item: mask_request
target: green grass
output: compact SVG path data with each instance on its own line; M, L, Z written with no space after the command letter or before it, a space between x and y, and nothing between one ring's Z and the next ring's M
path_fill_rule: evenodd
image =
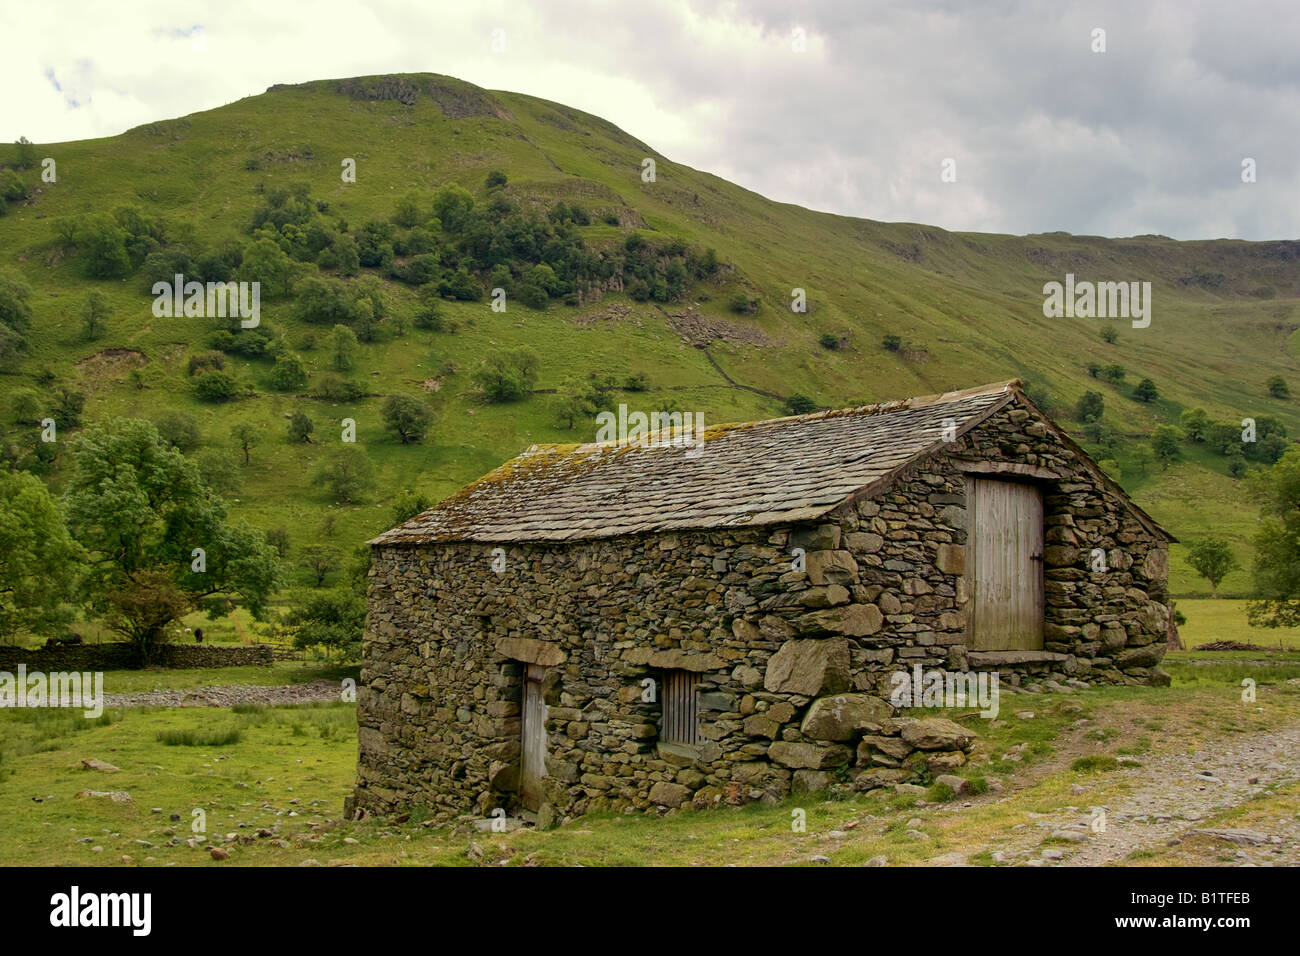
M47 368L88 392L87 421L181 409L200 421L205 450L235 456L228 435L234 423L251 421L264 435L229 500L233 514L262 528L289 528L294 550L320 539L345 551L390 525L390 500L408 486L438 500L533 443L594 438L594 420L569 430L558 422L544 393L513 405L485 405L469 382L471 370L493 348L528 344L542 355L540 389L555 388L567 375L647 373L649 392L611 394L610 404L700 410L711 423L780 415L781 397L804 392L827 406L929 393L1019 376L1052 392L1062 424L1073 426L1069 409L1086 388L1104 392L1107 420L1125 439L1117 456L1137 500L1185 540L1210 531L1229 536L1243 559L1255 516L1219 460L1189 449L1186 463L1141 475L1132 464L1132 445L1185 407L1201 405L1219 420L1272 413L1300 433L1295 404L1267 397L1262 384L1274 373L1300 382L1300 361L1287 346L1295 325L1294 265L1277 244L951 233L936 227L850 219L777 203L661 156L601 119L514 92L485 94L493 110L454 119L423 93L413 106L350 99L320 84L288 88L103 139L38 147L58 160L60 181L0 219L0 266L16 269L34 288L35 327L30 353L16 370L0 377L0 413L10 441L26 435L8 422L9 396ZM717 252L735 271L694 289L690 301L661 307L612 294L595 304L493 313L486 302L445 306L456 333L419 331L366 346L353 379L378 396L343 405L273 392L267 386L270 362L234 359L233 371L253 384L258 397L213 406L192 397L184 367L187 353L207 348L204 320L155 318L139 277L115 283L85 279L53 246L55 220L129 203L191 229L200 242L242 237L263 189L305 180L334 217L356 224L390 213L402 192L456 182L482 196L484 175L497 167L509 175L508 195L526 205L580 197L598 222L605 211ZM1158 307L1150 329L1121 328L1115 345L1100 340L1101 320L1046 319L1041 312L1043 282L1061 279L1067 268L1089 278L1150 279ZM311 482L312 471L337 444L343 417L357 420L358 440L379 469L378 487L363 504L335 506ZM402 446L385 434L379 416L382 395L423 394L436 412L435 428L422 444ZM704 352L683 341L671 315L686 313L767 337L763 347L720 337ZM106 293L114 308L107 335L91 344L79 336L78 310L92 288ZM293 317L291 301L267 299L262 318L297 344L309 329ZM144 390L129 387L126 367L93 358L113 347L142 352ZM284 438L285 415L299 407L314 419L316 444L291 446ZM1088 361L1128 367L1130 384L1115 389L1088 376ZM1208 589L1184 566L1179 545L1172 561L1175 592L1201 595ZM762 298L759 314L741 319L725 309L731 294L743 289ZM390 312L410 317L416 308L413 290L389 283ZM1149 374L1163 396L1149 407L1131 399L1132 383ZM582 229L593 247L620 242L627 231L600 224ZM1195 272L1222 272L1228 279L1214 293L1181 281ZM316 379L328 369L321 349L301 353ZM817 343L823 333L848 334L848 346L831 352ZM340 183L341 157L358 159L358 182ZM640 181L640 162L648 154L658 161L658 182ZM808 314L787 309L794 286L808 290ZM884 334L899 334L911 349L896 354L880 347ZM1223 585L1234 594L1249 583L1239 571ZM1272 300L1249 295L1264 284L1280 290ZM62 463L49 476L56 491L67 477ZM217 624L212 640L239 639ZM277 155L252 172L245 160ZM321 532L325 514L335 515L332 535ZM623 318L604 319L611 305L627 310Z
M1300 650L1300 628L1256 628L1249 625L1246 612L1248 601L1224 598L1208 599L1179 599L1176 607L1187 619L1186 624L1179 627L1180 635L1187 649L1193 649L1202 644L1223 641L1232 641L1251 644L1277 651Z
M582 817L555 829L501 834L422 826L429 813L416 807L407 822L375 818L359 823L341 822L342 803L355 781L356 730L354 705L119 710L91 722L70 711L2 711L0 720L0 865L118 865L127 857L134 865L296 865L312 860L324 865L812 865L813 857L826 856L836 866L856 866L880 854L892 865L919 864L956 849L981 866L1038 815L1080 801L1071 789L1085 773L1116 762L1110 754L1095 754L1074 725L1083 715L1115 731L1114 751L1183 752L1222 746L1224 736L1282 727L1300 718L1300 692L1291 686L1262 687L1257 706L1242 708L1234 685L1161 689L1119 687L1031 698L1036 717L974 722L979 735L964 774L974 791L960 803L925 803L915 795L869 794L834 800L806 793L777 804L658 815L610 813ZM1121 769L1087 775L1088 801L1103 804L1134 779ZM1034 742L1035 759L998 766L999 756L1020 739ZM77 796L83 790L125 790L132 803ZM93 756L121 768L113 775L83 770L80 761ZM204 849L212 841L230 848L230 861L215 862ZM168 733L188 735L186 745L168 746L159 737ZM927 838L909 835L914 817ZM201 816L206 830L197 836L190 827ZM236 729L239 739L220 740Z

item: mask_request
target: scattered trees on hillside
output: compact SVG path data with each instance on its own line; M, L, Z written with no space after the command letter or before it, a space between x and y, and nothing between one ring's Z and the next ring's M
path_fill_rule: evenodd
M489 354L482 365L471 376L490 402L503 402L519 400L529 395L536 384L541 359L535 351L526 347L504 350L499 350Z
M1082 423L1098 422L1102 419L1105 407L1104 396L1100 393L1092 391L1085 391L1076 404L1076 418Z
M1134 393L1134 397L1138 400L1144 403L1150 403L1156 400L1159 396L1157 386L1151 378L1143 378L1137 386Z
M421 441L432 422L432 415L424 403L412 397L403 395L391 395L385 401L381 409L381 414L387 427L396 434L401 444L406 444Z
M338 567L341 555L338 549L324 545L308 545L301 550L301 564L312 573L316 587L321 587L327 575Z
M310 419L302 410L294 410L287 424L288 437L290 442L299 443L311 443L310 435L315 427Z
M260 433L254 425L248 422L235 423L231 430L231 438L243 454L243 462L246 466L251 463L251 450L260 443Z
M593 416L597 412L600 393L595 384L590 378L571 375L566 378L557 390L555 406L558 419L566 424L570 430L574 428L577 420Z
M334 502L351 504L361 500L365 494L373 489L376 478L375 468L366 453L355 445L348 445L337 451L319 467L314 477L315 483L324 488Z
M288 351L284 351L277 356L271 374L271 384L279 391L296 391L306 386L308 378L306 366L298 355Z
M32 311L30 303L31 289L17 273L7 270L0 273L0 368L10 368L27 346L27 337L32 321Z
M202 441L201 430L193 417L183 412L172 410L163 413L154 424L160 436L168 445L186 454L195 450Z
M1167 469L1170 464L1178 460L1181 456L1180 444L1184 434L1177 428L1169 425L1160 425L1155 428L1151 440L1151 450L1156 460L1160 462L1162 469Z
M111 312L111 307L107 298L102 292L94 290L89 295L82 311L83 329L83 335L86 340L91 341L100 338L105 332L107 328L107 319Z
M331 358L332 367L339 371L349 371L355 366L359 345L356 334L348 326L339 324L334 326L329 336L328 345Z
M1198 408L1184 410L1180 415L1180 426L1189 442L1200 443L1205 441L1211 422L1204 408Z
M1186 559L1188 565L1211 584L1213 598L1217 598L1217 587L1224 577L1239 566L1228 542L1222 538L1210 536L1199 541L1190 547Z
M410 489L406 489L394 499L392 507L392 518L394 525L400 525L432 507L433 502L425 495L414 491Z

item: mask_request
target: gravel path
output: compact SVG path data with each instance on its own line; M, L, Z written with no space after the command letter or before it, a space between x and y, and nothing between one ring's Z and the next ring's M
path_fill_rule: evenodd
M165 689L123 694L105 694L105 707L227 707L239 704L279 705L337 701L341 700L342 689L339 681L318 680L310 683L287 685L229 685L202 687L195 689Z
M1274 865L1300 865L1300 816L1293 811L1274 817L1262 830L1211 826L1205 820L1300 777L1300 723L1280 730L1221 738L1216 745L1191 753L1143 755L1140 767L1117 771L1135 781L1132 790L1105 807L1105 828L1095 833L1091 825L1098 809L1087 804L1087 787L1076 784L1079 806L1065 807L1055 813L1038 815L1032 824L1018 825L1018 835L1003 845L1000 855L1005 862L1026 865L1097 866L1124 861L1133 851L1160 846L1197 834L1209 836L1234 854L1239 864Z

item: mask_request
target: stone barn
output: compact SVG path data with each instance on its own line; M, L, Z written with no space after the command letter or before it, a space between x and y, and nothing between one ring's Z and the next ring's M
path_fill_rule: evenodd
M371 541L369 612L359 699L359 777L347 812L387 813L427 805L438 818L533 810L543 822L596 809L707 806L837 787L864 790L918 780L963 763L979 722L912 717L890 703L891 679L902 673L998 671L1000 684L1160 684L1168 616L1168 535L1011 382L935 396L708 429L697 441L536 446L419 516Z

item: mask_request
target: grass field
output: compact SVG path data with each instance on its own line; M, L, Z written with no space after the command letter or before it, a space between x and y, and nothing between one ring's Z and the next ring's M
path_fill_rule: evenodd
M1249 625L1246 612L1247 600L1207 599L1182 599L1177 601L1177 609L1187 617L1187 623L1178 629L1187 649L1193 649L1202 644L1220 641L1233 641L1252 644L1276 650L1300 650L1300 628L1256 628Z
M1220 735L1254 732L1300 720L1300 692L1285 683L1291 670L1226 664L1224 670L1176 678L1172 689L1098 688L1082 694L1011 698L997 722L974 721L980 738L964 776L996 784L994 793L957 803L923 802L916 795L866 795L839 801L805 793L777 805L676 813L662 818L621 814L591 815L554 830L502 834L421 826L426 816L417 808L408 821L340 822L343 801L354 782L356 747L354 705L115 710L92 722L65 711L4 711L0 721L0 865L294 865L306 863L392 865L803 865L825 856L835 865L857 865L882 854L894 865L923 863L951 850L967 854L975 865L993 865L992 852L1041 815L1080 800L1071 789L1086 783L1090 802L1101 803L1130 785L1104 772L1122 754L1142 760L1163 752L1218 747ZM1243 709L1237 685L1244 674L1259 679L1259 704ZM84 789L127 791L132 802L75 796ZM80 760L93 757L114 764L121 772L108 774L81 769ZM204 673L207 683L248 680L242 669ZM219 863L205 850L210 844L224 848L231 859ZM804 832L791 827L797 810L807 818ZM1021 744L1019 759L1006 759Z

